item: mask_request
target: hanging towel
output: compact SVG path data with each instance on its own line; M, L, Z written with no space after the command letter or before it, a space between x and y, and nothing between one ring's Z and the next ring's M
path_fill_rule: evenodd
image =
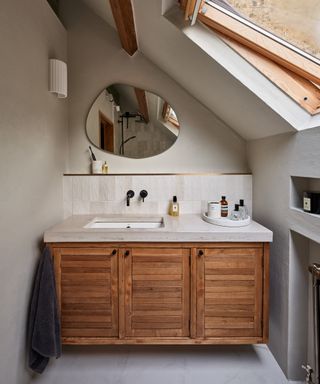
M29 317L29 335L28 339L29 359L29 368L38 373L42 373L48 364L50 357L60 358L61 352L61 335L59 315L57 305L54 271L50 248L46 247L43 252L42 256L39 263L32 295Z

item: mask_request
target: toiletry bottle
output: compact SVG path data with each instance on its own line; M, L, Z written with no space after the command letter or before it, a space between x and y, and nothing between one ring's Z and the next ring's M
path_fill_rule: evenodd
M228 203L226 199L226 196L222 196L222 198L220 202L221 206L221 217L228 217Z
M108 174L108 166L106 161L105 161L102 167L102 173L104 174Z
M173 200L170 203L169 211L169 215L174 216L179 216L179 203L177 201L177 196L173 196Z
M240 216L241 220L244 220L248 218L249 216L247 207L244 203L244 201L245 200L241 199L239 201L240 205L239 203L239 208Z
M239 204L235 204L235 207L231 214L231 220L237 221L241 220L241 214L239 210Z

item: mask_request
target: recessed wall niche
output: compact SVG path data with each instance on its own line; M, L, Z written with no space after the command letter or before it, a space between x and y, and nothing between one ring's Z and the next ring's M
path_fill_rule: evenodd
M303 209L303 194L305 191L314 192L320 192L320 178L303 177L297 176L291 176L291 182L290 205L291 208L295 208L301 210Z
M308 266L314 263L320 263L320 244L294 231L291 231L290 248L291 248L289 270L289 329L288 333L289 353L289 370L292 374L294 380L304 380L306 376L306 372L300 366L308 364L314 369L315 368L314 349L313 326L312 276L308 270Z

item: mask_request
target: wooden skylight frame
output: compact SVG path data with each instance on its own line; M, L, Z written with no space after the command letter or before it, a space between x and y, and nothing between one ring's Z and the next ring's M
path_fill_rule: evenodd
M248 25L253 23L242 22L237 16L217 5L208 5L202 0L197 17L200 21L219 35L222 40L264 75L289 96L310 114L313 115L320 113L320 69L320 60L315 58L311 59L311 55L306 54L302 55L299 49L294 50L290 48L291 44L284 44L262 33ZM180 0L181 7L184 9L186 19L191 17L197 4L197 0Z
M165 122L169 122L173 125L178 129L181 127L177 118L171 114L172 107L167 103L169 102L164 102L162 110L162 117Z

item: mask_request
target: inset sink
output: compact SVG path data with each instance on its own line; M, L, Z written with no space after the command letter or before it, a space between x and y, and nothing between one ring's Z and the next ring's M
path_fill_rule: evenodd
M164 223L163 218L152 218L148 219L140 218L142 219L131 218L127 218L96 218L87 224L84 228L95 229L154 229L164 227Z

